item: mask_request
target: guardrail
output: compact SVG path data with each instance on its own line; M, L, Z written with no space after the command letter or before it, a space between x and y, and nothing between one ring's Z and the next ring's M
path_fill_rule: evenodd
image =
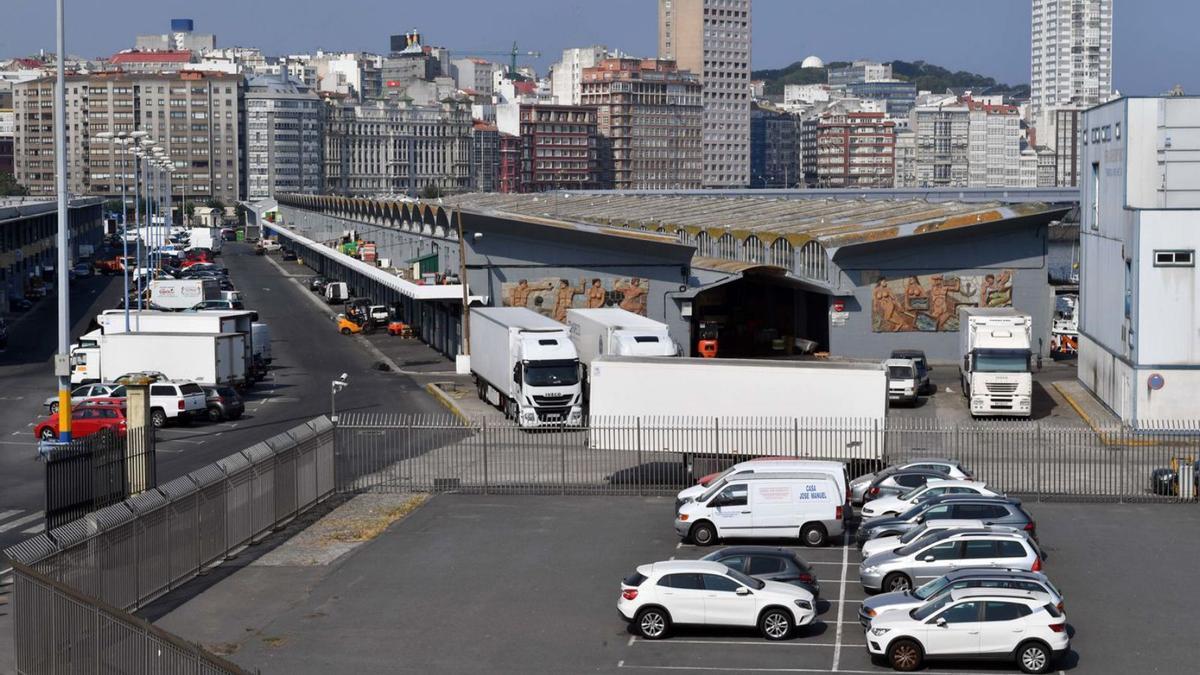
M334 492L333 424L323 416L282 433L182 477L34 537L4 551L13 564L16 583L14 619L16 633L17 671L20 675L65 672L189 672L152 667L131 670L109 669L99 648L91 648L91 641L109 641L111 636L98 634L96 624L75 621L82 616L112 616L112 607L121 612L139 608L195 577L202 569L219 562L291 520ZM159 649L163 631L138 635L122 634L131 651ZM55 605L55 598L62 597L62 587L71 590L71 604ZM235 672L203 664L197 673ZM45 634L58 635L53 641L34 637ZM59 594L44 591L49 586Z

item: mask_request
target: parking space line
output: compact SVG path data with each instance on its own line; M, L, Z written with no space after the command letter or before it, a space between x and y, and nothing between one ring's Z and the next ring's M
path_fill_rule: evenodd
M796 647L835 647L834 643L794 641L740 640L718 640L684 639L676 638L664 641L652 641L656 644L666 645L673 644L702 644L725 645L737 645L775 647L785 646ZM643 640L636 641L643 644L651 642ZM865 643L859 646L865 647Z
M735 666L728 667L712 666L665 666L628 664L623 660L618 662L618 668L623 669L686 671L739 672L786 672L809 673L831 673L835 671L811 668L770 668ZM978 675L967 671L922 671L923 675ZM839 673L847 673L853 675L878 675L887 670L840 670ZM989 671L989 675L1015 675L1015 671Z
M843 533L843 545L842 549L843 553L841 575L841 581L839 585L839 597L834 651L832 669L835 672L839 670L840 658L840 653L842 645L843 623L843 615L845 603L846 579L846 575L848 564L848 536Z

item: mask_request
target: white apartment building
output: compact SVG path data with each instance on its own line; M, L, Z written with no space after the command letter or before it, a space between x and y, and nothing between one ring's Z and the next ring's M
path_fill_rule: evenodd
M1112 95L1113 0L1033 0L1032 12L1031 75L1031 114L1035 120L1043 110L1067 106L1090 107L1108 100Z
M704 151L704 187L747 187L750 181L751 36L752 0L659 0L659 58L676 60L678 67L700 76L703 85L704 119L703 145Z
M244 97L245 111L246 199L255 200L285 193L320 193L323 187L322 174L323 104L318 96L302 82L278 76L259 76L247 80Z
M472 90L479 95L490 96L494 93L494 85L495 73L504 71L498 64L477 58L465 58L451 61L451 68L458 88L464 90Z
M1196 254L1200 246L1200 149L1200 100L1195 97L1118 99L1085 112L1083 120L1080 245L1081 258L1078 379L1125 422L1137 428L1151 428L1172 420L1195 420L1200 412L1200 280L1196 273Z
M562 59L551 67L551 94L554 103L561 105L579 105L581 100L582 75L584 69L594 67L600 62L608 58L619 58L619 54L611 53L607 47L598 45L581 48L572 48L563 50Z
M1022 186L1021 163L1021 133L1019 112L1015 107L1002 105L996 106L969 102L968 177L968 187L1001 188ZM1036 155L1033 155L1032 174L1036 187Z

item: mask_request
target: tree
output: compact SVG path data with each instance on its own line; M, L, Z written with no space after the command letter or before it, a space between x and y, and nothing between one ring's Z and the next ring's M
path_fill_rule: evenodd
M218 198L213 197L206 201L206 206L210 208L219 209L224 209L224 203Z
M14 176L8 173L0 173L0 196L28 196L28 190L23 186L17 183Z
M420 197L423 199L427 199L431 200L441 198L443 195L443 191L439 186L432 184L428 184L421 190Z

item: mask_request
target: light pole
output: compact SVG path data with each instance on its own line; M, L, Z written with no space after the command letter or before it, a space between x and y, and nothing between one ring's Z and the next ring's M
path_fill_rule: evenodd
M130 333L130 322L128 296L129 292L128 247L126 172L126 156L130 154L128 146L134 141L123 132L114 133L108 132L103 132L96 135L97 139L112 143L117 154L120 159L122 212L121 217L122 243L123 251L122 255L124 314L125 333Z
M67 443L71 442L71 412L69 344L70 340L69 283L68 273L69 219L67 184L67 164L66 131L68 123L65 110L65 60L66 56L64 0L56 0L56 77L54 94L55 144L58 228L57 232L58 352L54 369L58 380L59 422L59 442Z

